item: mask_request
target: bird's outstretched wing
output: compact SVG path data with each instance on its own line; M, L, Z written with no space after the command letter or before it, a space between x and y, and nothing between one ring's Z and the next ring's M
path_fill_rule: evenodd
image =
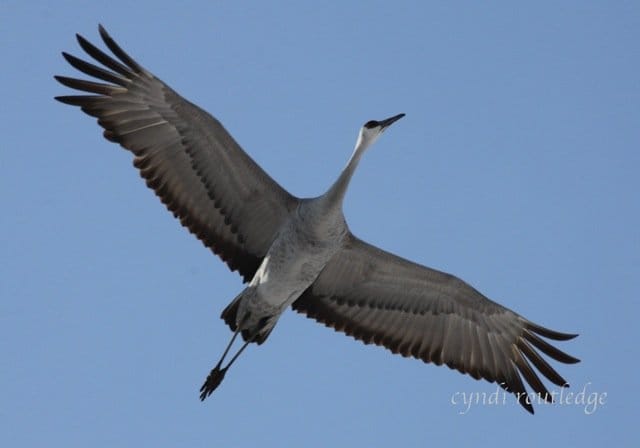
M413 263L377 248L349 235L343 249L335 255L313 284L291 307L326 325L364 342L382 345L394 353L413 357L439 365L443 364L478 379L482 378L499 384L505 389L516 394L521 405L533 414L533 408L527 397L521 375L544 400L551 401L552 397L530 364L552 382L563 387L567 383L540 355L539 351L560 362L574 363L579 361L544 341L540 336L556 340L567 340L577 336L553 331L532 323L514 312L488 299L466 283L454 276Z
M64 85L93 95L60 96L55 99L67 104L80 107L86 113L97 118L106 138L121 145L135 155L134 162L148 185L175 216L208 247L222 258L232 270L238 270L245 280L252 278L282 223L299 201L282 188L245 153L217 119L183 98L135 61L117 45L101 25L98 30L104 42L115 58L100 50L78 34L78 42L87 54L100 63L102 67L87 62L63 52L64 57L74 68L102 82L91 81L59 76L54 77Z

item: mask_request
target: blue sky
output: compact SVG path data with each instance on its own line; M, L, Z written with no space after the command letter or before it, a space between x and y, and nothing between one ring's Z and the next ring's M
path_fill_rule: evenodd
M204 446L435 446L474 443L496 447L555 445L586 446L627 444L635 438L638 295L640 291L640 150L640 5L636 2L538 2L528 6L505 2L273 2L81 2L8 2L1 3L0 49L3 55L0 176L2 253L0 275L0 446ZM218 314L242 287L241 281L178 224L140 180L128 153L103 139L94 120L51 99L69 91L53 81L53 74L75 75L59 51L81 55L73 34L78 32L97 43L97 24L102 22L128 53L183 95L217 116L257 162L292 193L302 196L318 195L334 180L350 154L359 128L367 120L407 113L364 157L346 198L345 213L355 235L405 257L460 276L493 299L547 327L581 335L560 347L583 360L579 365L557 366L574 390L605 402L595 410L571 403L537 407L535 417L525 413L509 396L505 405L474 405L466 412L461 394L491 394L496 386L446 369L395 356L380 348L364 345L288 311L264 346L247 349L218 391L203 404L197 390L231 335Z

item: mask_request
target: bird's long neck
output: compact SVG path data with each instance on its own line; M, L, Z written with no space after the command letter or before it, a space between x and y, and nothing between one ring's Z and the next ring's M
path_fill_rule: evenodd
M365 150L366 146L361 138L359 138L352 154L347 164L340 174L338 178L324 195L330 204L334 204L342 208L342 204L350 181Z

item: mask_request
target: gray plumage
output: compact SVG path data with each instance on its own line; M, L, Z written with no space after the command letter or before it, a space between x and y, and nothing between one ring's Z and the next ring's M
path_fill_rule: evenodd
M103 67L97 66L63 52L65 59L74 67L100 82L55 76L61 84L92 95L59 96L56 100L72 105L97 118L107 140L118 143L134 154L134 164L148 184L180 222L226 263L232 271L238 271L248 285L223 311L222 316L235 335L200 391L203 400L220 384L228 368L250 342L263 343L287 306L368 344L382 345L390 351L456 369L475 378L496 382L517 396L521 405L533 414L521 377L547 402L553 398L534 369L559 387L568 385L539 352L565 364L579 362L542 339L567 340L577 336L549 330L492 301L457 277L413 263L359 240L349 230L342 212L342 200L362 154L403 113L386 120L369 122L361 129L354 153L342 173L322 197L299 199L282 188L244 152L216 118L189 102L129 57L100 25L99 33L117 60L77 35L80 46ZM223 369L221 363L238 333L246 342Z

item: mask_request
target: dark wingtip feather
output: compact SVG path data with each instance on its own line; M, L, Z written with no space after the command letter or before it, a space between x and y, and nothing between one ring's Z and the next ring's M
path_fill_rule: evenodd
M68 53L62 51L62 55L69 64L78 70L95 78L122 86L126 86L128 84L126 79L95 65L91 64Z
M527 399L528 396L520 378L517 373L513 371L511 380L507 379L505 380L512 384L511 386L504 382L504 381L497 384L506 391L515 395L519 404L527 411L534 416L535 412L533 406L530 400ZM515 373L515 377L513 377L513 373Z
M111 36L110 35L102 24L98 24L98 30L101 37L104 41L108 40L112 40Z
M100 24L98 28L101 37L106 45L113 53L117 58L130 68L137 73L142 73L146 71L130 56L124 51L108 33L105 28Z
M517 347L534 365L545 377L558 386L563 387L567 384L566 380L537 352L534 349L526 340L522 339L518 343Z
M74 81L78 81L76 79L59 75L54 75L54 79L63 85L67 87L73 88Z
M546 402L553 402L552 395L551 395L538 376L533 370L530 365L522 354L519 349L514 347L513 352L515 363L520 373L525 379L529 385L533 388L534 392Z
M54 78L59 82L65 86L74 89L97 94L110 96L119 93L123 93L127 91L124 87L114 85L79 79L63 76L55 75Z
M75 35L78 43L81 47L82 48L84 49L86 45L92 45L85 37L78 33L76 33Z
M125 77L129 79L132 75L131 69L117 61L98 48L81 35L76 33L77 40L80 46L86 53L105 66Z
M532 331L540 335L549 339L561 341L570 340L578 336L578 334L573 334L558 332L536 324L529 322L527 324L527 328Z
M525 339L535 346L537 348L547 355L556 360L568 364L575 364L581 360L571 356L548 343L539 337L531 331L524 331L523 335Z
M54 99L64 104L75 106L79 106L78 101L77 99L81 97L78 96L55 96Z

